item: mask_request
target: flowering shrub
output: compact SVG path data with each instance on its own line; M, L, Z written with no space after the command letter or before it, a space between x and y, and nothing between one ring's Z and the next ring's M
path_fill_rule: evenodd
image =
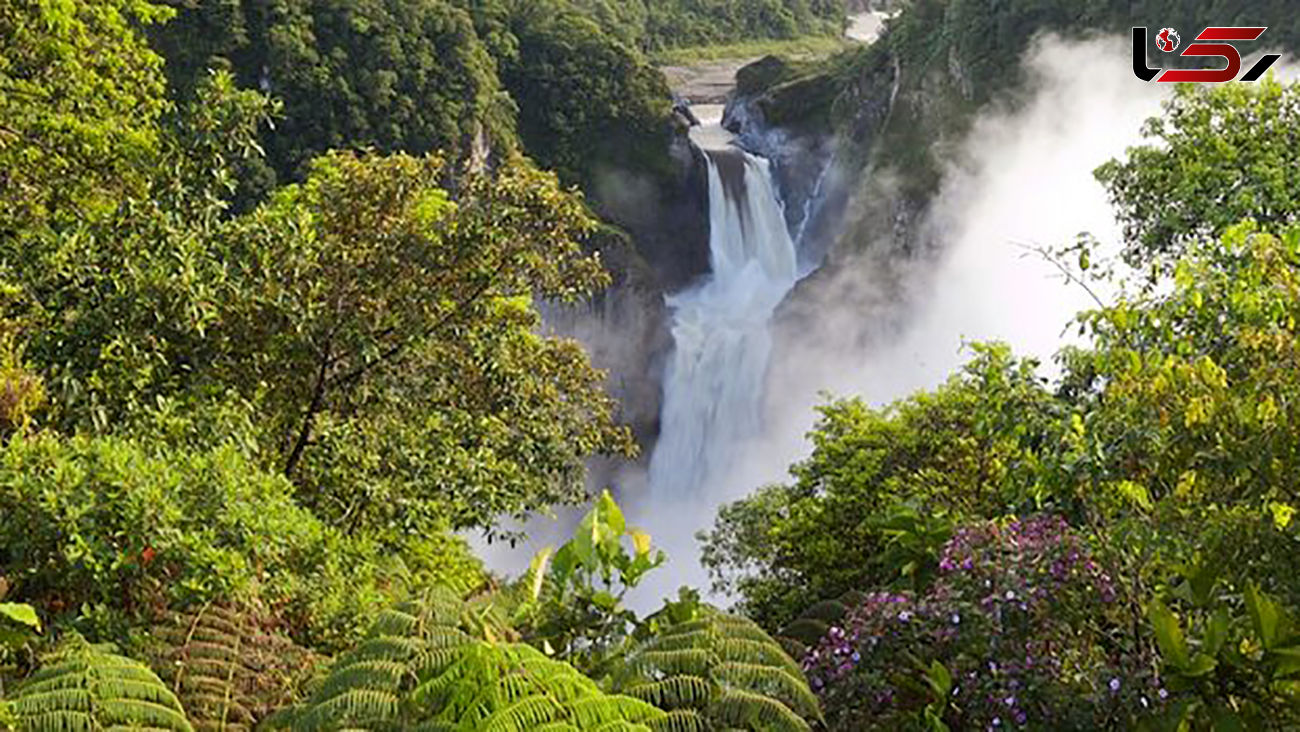
M960 528L942 550L938 580L923 594L875 592L807 654L803 666L824 704L828 720L836 729L899 728L924 724L965 729L1090 728L1126 723L1168 699L1153 679L1152 665L1139 644L1135 651L1117 601L1118 586L1089 552L1084 540L1059 517L1039 516L1006 524L984 523Z

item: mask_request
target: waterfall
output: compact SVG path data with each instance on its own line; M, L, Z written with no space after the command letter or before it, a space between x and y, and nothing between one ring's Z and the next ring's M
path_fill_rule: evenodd
M650 485L653 498L697 498L730 469L738 447L759 434L764 382L771 352L770 321L776 309L798 280L796 251L773 182L768 161L728 145L712 147L701 145L708 165L711 277L701 284L666 298L673 315L672 333L675 349L665 376L660 438L650 462Z

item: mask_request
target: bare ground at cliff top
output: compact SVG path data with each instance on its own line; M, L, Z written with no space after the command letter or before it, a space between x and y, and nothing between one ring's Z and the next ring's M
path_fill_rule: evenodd
M766 54L751 52L731 58L703 59L690 63L661 65L661 70L665 75L672 90L693 104L723 104L735 85L735 76L738 70ZM878 36L887 15L883 13L861 13L850 16L846 36L846 42L870 43ZM799 49L797 40L787 51L786 55L805 56L822 54L807 48ZM828 54L834 50L834 39L825 39L830 44L821 52ZM776 42L774 50L780 53L780 42Z
M736 71L756 59L746 58L712 61L690 66L668 66L661 69L667 78L670 88L693 104L719 104L725 102L727 96L735 85Z

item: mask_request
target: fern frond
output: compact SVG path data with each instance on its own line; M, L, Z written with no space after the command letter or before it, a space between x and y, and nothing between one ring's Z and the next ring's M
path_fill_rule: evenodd
M810 722L821 721L818 699L811 691L799 667L776 640L751 621L709 609L694 619L660 629L658 634L627 651L616 663L610 679L613 690L637 698L671 712L656 721L653 728L667 730L741 729L745 730L810 729Z
M712 727L701 713L693 709L683 709L670 712L664 717L651 723L649 727L656 732L707 732Z
M682 708L704 708L716 691L716 686L705 677L689 675L677 675L658 681L645 682L625 689L626 694L644 701L664 710L674 710Z
M779 732L806 732L812 729L809 723L781 702L763 694L737 689L728 689L710 705L707 716L722 728L733 728Z
M566 730L625 729L649 730L645 723L665 716L663 711L637 698L607 694L568 664L549 658L531 646L475 640L480 634L496 638L512 636L512 631L493 627L494 617L490 604L465 604L443 591L431 590L420 599L381 614L361 644L341 657L308 702L268 721L268 728L300 730L362 728L373 730L397 730L527 732L540 729Z
M787 669L759 664L728 662L719 665L714 671L714 677L728 688L751 690L779 700L805 718L816 719L821 715L819 701L808 685L802 674L796 675L790 673Z
M362 727L372 724L383 723L396 717L400 707L400 700L396 694L378 690L361 688L347 690L311 705L302 713L292 718L291 728L303 730L331 730L348 725Z
M275 710L292 702L295 683L314 664L314 656L285 637L268 629L273 623L255 608L208 604L191 612L171 614L154 629L153 635L164 642L164 647L151 664L179 699L197 729L227 732L241 732L252 729Z
M92 645L78 635L72 635L42 659L43 665L28 682L20 686L10 706L24 730L96 730L116 727L191 732L192 728L177 698L154 673L142 664L120 655L109 645Z

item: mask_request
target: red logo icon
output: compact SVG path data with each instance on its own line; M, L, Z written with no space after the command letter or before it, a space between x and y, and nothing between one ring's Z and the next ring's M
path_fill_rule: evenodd
M1179 57L1219 58L1226 62L1225 68L1164 69L1152 69L1146 66L1147 32L1146 27L1133 27L1133 69L1136 76L1145 82L1154 79L1160 82L1192 82L1221 83L1236 79L1242 64L1239 50L1227 41L1257 41L1268 27L1210 27L1201 32L1182 52ZM1239 79L1245 82L1256 81L1280 58L1280 54L1266 54ZM1172 52L1179 47L1180 37L1173 28L1162 28L1156 36L1156 47L1163 52Z

